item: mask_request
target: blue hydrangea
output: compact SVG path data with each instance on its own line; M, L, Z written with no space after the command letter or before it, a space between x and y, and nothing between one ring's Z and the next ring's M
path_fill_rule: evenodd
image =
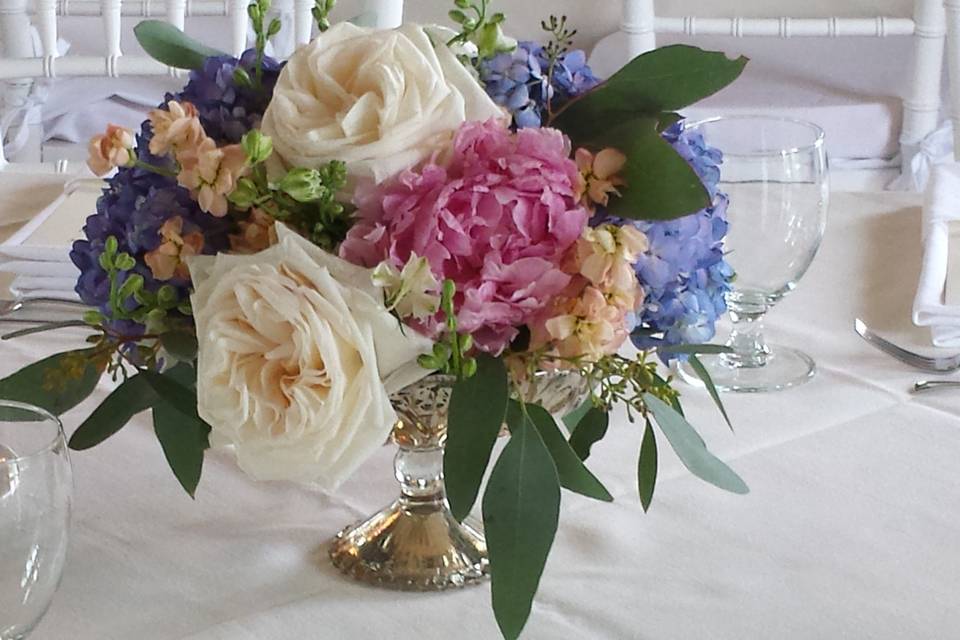
M488 93L496 103L507 108L513 116L516 128L537 127L542 125L548 110L547 106L548 100L553 110L558 110L569 100L595 87L599 82L587 65L585 52L578 50L570 51L561 56L554 67L551 85L548 81L549 60L542 46L534 42L521 42L514 51L500 54L481 63L480 76Z
M117 237L120 251L130 253L138 263L130 273L121 274L121 282L132 273L143 275L146 290L155 291L166 283L176 287L179 300L186 300L190 292L190 282L180 279L158 282L143 260L145 254L157 248L161 241L159 230L168 219L178 216L184 220L183 235L200 231L206 240L202 253L213 254L228 248L232 222L228 219L220 219L202 211L186 189L179 186L174 178L139 168L121 168L108 180L97 205L97 212L86 220L83 239L75 241L70 257L81 272L75 289L84 303L101 311L109 318L109 280L98 262L108 236ZM251 50L244 53L240 60L225 56L208 59L202 69L191 72L189 82L181 93L167 96L164 102L172 99L191 102L197 107L204 130L220 144L237 143L246 131L258 125L271 96L281 65L268 57L264 62L263 91L237 86L233 77L234 69L241 64L252 76L256 53ZM140 160L158 166L171 167L170 159L152 156L147 148L152 134L150 122L145 121L137 138L137 153ZM143 327L130 322L112 322L112 329L133 338L142 333Z
M722 152L706 145L701 135L685 130L680 123L665 132L664 136L697 173L710 193L713 204L700 212L674 220L658 222L638 221L634 223L649 238L650 248L636 263L636 270L646 293L645 300L636 320L637 326L632 340L638 348L648 348L661 344L706 343L714 337L716 321L726 310L725 294L729 291L734 271L724 258L723 241L727 231L726 213L729 201L726 195L718 191Z

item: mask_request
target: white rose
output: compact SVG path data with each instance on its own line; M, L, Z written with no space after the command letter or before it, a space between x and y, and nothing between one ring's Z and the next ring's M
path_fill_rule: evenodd
M346 263L278 224L278 244L257 254L198 257L189 264L196 290L192 298L199 343L197 394L199 415L212 426L211 445L234 445L240 467L257 479L311 482L333 489L385 442L397 418L388 396L429 373L415 362L418 355L431 351L431 341L409 329L401 332L399 321L383 308L382 292L371 283L371 271Z
M378 183L430 157L450 141L452 133L465 121L482 121L505 115L443 41L444 34L437 31L432 41L425 28L410 23L395 30L372 30L341 22L296 51L282 71L262 123L262 131L273 139L275 171L279 162L284 170L294 167L316 168L332 160L345 161L351 179L371 178Z

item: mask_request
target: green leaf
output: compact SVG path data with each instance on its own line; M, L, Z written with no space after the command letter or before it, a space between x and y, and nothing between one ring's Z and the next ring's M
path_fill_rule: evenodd
M190 496L194 497L201 476L205 450L209 448L210 426L198 418L186 416L166 401L160 399L153 409L153 419L154 429L168 463L177 479Z
M38 323L38 325L11 332L0 336L1 340L8 340L44 332L75 327L90 326L85 320L68 320L70 321L46 322Z
M536 429L551 454L562 487L590 498L606 502L612 502L613 498L604 486L584 464L582 460L567 441L558 426L553 416L541 406L533 404L525 404L525 413L516 401L511 401L511 405L516 405L519 410L507 412L509 416L516 416L519 412L520 418ZM517 425L511 423L511 431L515 433Z
M684 119L682 115L672 112L664 112L658 116L658 124L657 128L660 134Z
M621 191L621 197L613 197L608 208L612 214L623 218L649 220L667 220L695 213L710 205L710 196L699 177L691 167L658 132L656 117L634 119L623 125L614 127L595 141L597 145L617 147L626 155L627 161L620 174L626 185Z
M154 391L158 397L162 399L185 416L198 419L197 414L197 400L195 391L177 380L174 375L160 374L146 370L141 370L140 375ZM189 369L188 364L183 366ZM183 370L178 368L178 372Z
M724 418L731 431L733 431L733 425L726 411L717 389L714 384L710 375L706 368L696 355L691 354L688 359L690 365L706 387L708 392Z
M655 116L661 112L680 110L713 94L730 84L740 76L748 60L744 57L731 61L723 52L708 52L698 48L684 45L674 45L653 50L635 58L597 88L570 102L557 115L552 124L572 137L577 145L584 139L604 130L613 122L620 122L642 115Z
M658 470L658 455L656 439L652 425L648 419L641 446L638 464L638 489L642 507L646 513L651 505L655 488Z
M568 432L571 433L575 430L578 424L594 405L591 397L588 396L579 406L569 413L561 418Z
M74 450L84 450L94 447L116 433L136 415L152 407L160 399L142 375L136 375L127 379L112 392L91 414L72 435L69 441L69 447Z
M664 402L651 394L647 393L643 397L647 406L653 414L657 423L681 461L692 474L717 487L734 493L745 494L749 492L747 485L731 468L708 451L703 440L685 418Z
M604 437L608 429L609 421L608 412L591 405L590 409L586 412L576 426L570 438L569 443L580 459L584 461L588 459L593 445Z
M703 344L682 344L678 345L666 345L657 347L657 351L662 354L680 354L685 355L708 354L712 355L728 353L732 353L732 348L725 345Z
M220 51L209 47L191 38L176 27L166 22L157 20L146 20L140 22L134 29L135 36L146 53L156 60L171 67L183 69L200 69L208 57L227 55Z
M455 383L450 401L447 437L443 460L445 484L448 498L454 518L462 522L472 509L477 497L495 443L503 424L509 395L507 373L502 361L487 355L477 357L478 368L475 376Z
M99 363L92 358L94 349L83 349L56 354L28 366L0 381L0 398L21 402L40 407L58 416L73 408L93 393L102 373ZM52 390L46 383L47 372L57 372L58 382L63 385ZM67 377L65 367L73 368L79 361L84 365L80 377Z
M175 331L163 334L160 338L161 345L168 353L181 362L191 362L197 358L198 344L197 339L194 335L184 332Z
M483 500L484 527L490 560L491 586L494 613L505 640L515 640L520 634L530 614L533 600L557 529L560 503L560 487L555 466L549 451L535 428L523 420L518 426L493 469Z

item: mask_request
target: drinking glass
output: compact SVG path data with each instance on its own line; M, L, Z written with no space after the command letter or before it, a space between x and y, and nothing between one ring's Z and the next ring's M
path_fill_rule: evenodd
M794 289L814 259L824 234L829 195L828 170L823 131L811 122L768 116L736 116L710 119L690 126L704 137L705 142L724 153L719 190L729 195L729 231L725 243L726 256L737 275L726 299L733 328L727 343L732 353L700 357L717 387L725 391L760 392L789 388L807 381L815 374L815 362L806 354L794 348L767 344L763 334L763 316L783 297ZM681 370L689 380L697 378L687 364Z
M66 553L72 493L72 476L65 437L59 420L43 409L12 401L0 400L0 640L20 640L27 637L45 614L59 584Z

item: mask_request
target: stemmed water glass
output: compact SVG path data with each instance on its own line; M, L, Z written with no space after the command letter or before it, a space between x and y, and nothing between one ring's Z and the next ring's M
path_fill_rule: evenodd
M734 116L706 120L689 127L702 135L706 144L720 149L724 155L721 171L720 190L729 195L729 231L725 244L727 259L736 272L733 288L726 299L733 328L727 343L733 353L700 357L716 385L721 390L755 392L784 389L803 383L814 375L816 367L813 359L798 349L767 344L763 334L763 319L766 312L795 287L812 262L824 235L829 194L828 171L823 132L817 125L797 120L767 116ZM687 364L681 369L687 378L696 377Z
M66 442L59 420L43 409L12 401L0 400L0 640L20 640L27 637L45 614L59 584L66 554L72 491L72 477Z

